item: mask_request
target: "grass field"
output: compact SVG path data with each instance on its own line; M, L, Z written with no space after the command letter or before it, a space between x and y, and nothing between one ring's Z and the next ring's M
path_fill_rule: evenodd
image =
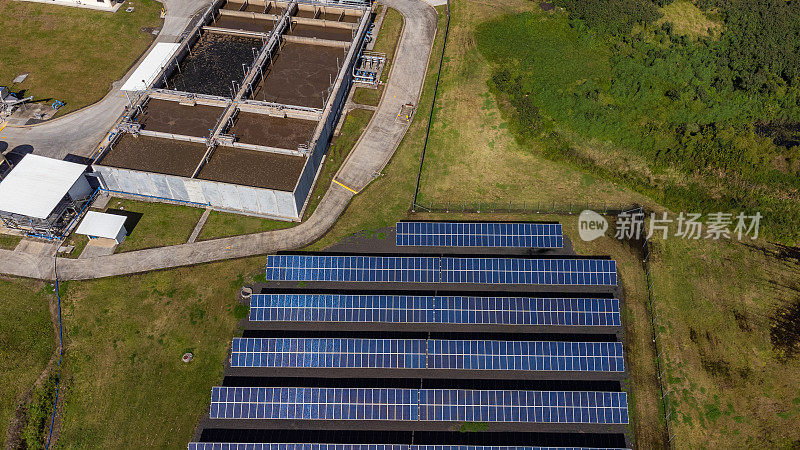
M262 257L201 266L83 282L62 283L62 293L65 341L65 389L63 393L63 418L59 448L182 448L191 439L194 428L203 414L207 414L211 387L222 380L223 364L237 321L248 311L237 302L238 288L264 263ZM180 358L186 351L194 353L194 360L186 365Z
M32 386L47 364L55 346L52 326L49 311L49 299L52 293L47 290L44 283L30 280L12 279L1 278L0 283L0 442L5 447L6 434L10 419L19 401Z
M162 26L159 16L161 4L152 0L137 0L133 2L134 13L126 13L123 6L117 13L104 12L78 8L8 0L0 0L0 11L4 11L0 19L0 85L11 85L13 78L22 73L31 73L24 82L13 87L13 91L24 90L24 96L34 95L34 100L51 104L55 99L67 103L58 114L70 112L100 100L109 90L112 82L121 78L151 43L154 36L141 28Z
M295 223L241 215L228 213L217 211L211 211L197 240L206 240L224 237L256 233L273 230L287 228L295 225Z
M372 106L377 106L379 103L382 96L383 90L382 86L376 89L357 87L354 92L353 101L358 104Z
M108 203L107 209L122 209L125 213L141 214L141 218L132 230L128 230L129 234L116 250L117 253L157 247L181 244L187 241L203 212L203 209L195 207L113 198Z
M677 0L661 8L663 15L659 22L671 22L677 33L694 37L714 35L718 36L723 27L721 22L717 21L711 19L690 0Z
M0 234L0 249L14 250L19 243L23 237L14 235Z
M655 246L653 271L656 317L666 362L667 386L672 401L671 421L676 437L676 448L796 448L800 443L800 429L796 426L800 418L800 360L797 355L787 358L780 341L773 342L771 332L781 311L793 305L800 305L800 267L796 256L780 256L781 249L761 243L756 246L731 242L695 241L672 238ZM800 317L795 317L788 344L800 349Z
M372 111L360 109L354 109L347 113L339 135L334 137L326 157L322 170L317 179L303 217L308 218L312 214L324 195L328 190L335 175L348 155L362 135L373 115Z
M491 75L490 65L477 49L474 32L477 24L504 14L539 8L526 0L515 0L494 4L462 0L451 1L452 19L435 114L421 179L419 202L461 202L490 201L534 204L561 203L653 204L647 198L605 180L549 160L540 155L541 149L522 145L508 132L508 122L502 117L498 103L487 87L487 81ZM553 40L557 46L547 50L554 57L568 59L575 55L570 49L571 42L566 35ZM540 48L552 42L530 42L520 46L511 46L509 51L521 52L530 47ZM566 71L580 71L592 63L575 58ZM540 73L539 77L551 79L554 84L565 77L561 73Z

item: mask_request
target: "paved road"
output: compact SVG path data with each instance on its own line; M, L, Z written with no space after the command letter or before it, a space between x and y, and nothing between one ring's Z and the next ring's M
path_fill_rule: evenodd
M306 246L324 235L334 224L345 209L354 193L334 183L308 220L293 228L234 237L84 259L58 259L59 278L66 279L87 279L105 277L270 253ZM360 139L338 173L336 178L357 190L363 189L372 179L372 174L382 171L408 128L408 123L393 120L400 105L418 102L437 25L437 14L429 5L418 0L383 0L386 4L399 10L405 17L405 25L387 86L385 98ZM24 277L53 279L53 258L34 256L0 249L0 272Z
M3 132L4 139L12 150L20 146L32 146L35 154L59 159L63 159L68 154L74 154L88 158L123 111L127 102L119 89L132 71L113 84L110 92L100 101L92 105L54 120L31 126L7 126ZM195 14L202 9L207 8L211 2L207 0L163 0L167 10L167 15L161 30L153 45L159 42L177 42Z

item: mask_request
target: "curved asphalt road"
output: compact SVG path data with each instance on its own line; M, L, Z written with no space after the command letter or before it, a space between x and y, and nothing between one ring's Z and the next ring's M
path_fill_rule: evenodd
M296 227L261 233L83 259L58 259L59 277L63 279L88 279L106 277L264 254L306 246L324 235L333 225L345 209L354 193L334 183L309 219ZM401 107L405 103L418 104L437 27L437 13L429 5L419 0L384 0L384 3L400 11L405 18L405 24L383 99L367 128L338 173L336 179L357 191L366 187L388 162L408 128L408 124L394 121ZM54 259L4 250L0 250L0 272L12 275L44 279L54 279Z

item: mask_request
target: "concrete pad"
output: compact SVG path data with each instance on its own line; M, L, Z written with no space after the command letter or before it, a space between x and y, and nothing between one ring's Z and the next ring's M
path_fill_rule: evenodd
M116 248L116 244L113 240L107 239L92 239L87 244L78 259L82 259L95 257L112 255Z
M55 255L57 244L58 243L41 241L30 239L22 239L15 249L15 251L32 255L41 256L51 256Z

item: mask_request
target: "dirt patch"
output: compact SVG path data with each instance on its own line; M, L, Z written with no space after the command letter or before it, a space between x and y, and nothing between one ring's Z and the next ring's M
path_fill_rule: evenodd
M237 139L244 143L296 150L300 144L308 144L318 123L313 121L289 118L278 118L260 114L240 112L237 117L233 126L227 133L236 135Z
M172 75L168 83L169 88L196 93L227 97L232 97L232 82L241 83L244 77L243 64L248 67L252 64L254 57L253 49L259 50L262 46L261 40L257 39L210 32L206 32L192 47L191 54L186 56L180 64L180 70L176 70Z
M191 176L205 154L207 147L203 144L144 136L135 137L125 133L114 145L98 164L107 166L166 174L187 177Z
M336 79L338 72L337 62L343 64L346 54L345 49L287 42L277 56L266 76L255 89L252 99L291 105L322 108L332 80Z
M214 181L292 192L306 163L306 157L287 155L228 147L218 147L214 151L210 160L200 172L199 178Z
M142 114L136 116L136 120L141 124L142 129L160 132L200 137L208 136L212 128L223 113L223 109L218 107L202 105L186 106L177 102L155 99L150 99L146 105Z
M778 310L772 319L772 325L770 331L770 336L773 347L783 359L788 359L797 355L800 350L800 297L787 306Z
M210 26L237 30L241 30L266 33L273 29L274 25L274 20L259 19L244 17L240 17L224 15L219 15L209 24Z
M348 29L305 24L296 24L292 24L291 29L288 34L297 36L349 42L353 40L353 32Z

